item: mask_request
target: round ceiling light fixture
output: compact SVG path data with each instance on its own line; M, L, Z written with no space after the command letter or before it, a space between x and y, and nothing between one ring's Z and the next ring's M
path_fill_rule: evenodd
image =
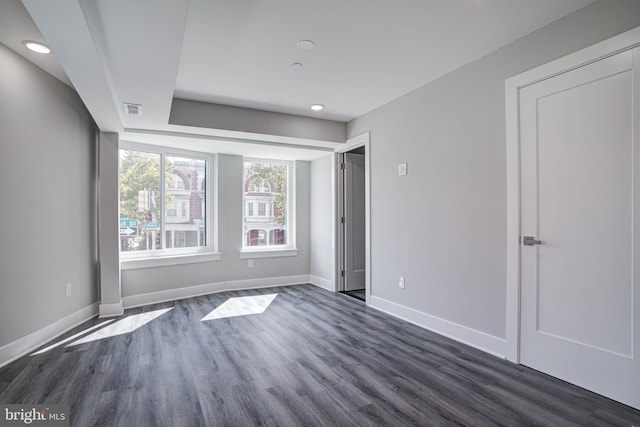
M22 42L28 49L34 52L40 53L43 54L47 54L51 52L50 48L43 44L38 42L26 40Z
M325 108L324 105L320 104L314 104L309 107L314 111L320 111L324 109Z
M295 69L299 69L303 68L304 64L299 62L295 62L291 64L291 68Z
M297 47L301 50L308 50L312 49L315 45L313 41L309 40L301 40L297 42Z

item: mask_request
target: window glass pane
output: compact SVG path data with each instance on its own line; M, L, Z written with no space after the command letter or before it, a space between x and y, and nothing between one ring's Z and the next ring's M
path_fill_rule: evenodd
M122 252L156 250L161 248L159 240L160 220L160 170L161 158L160 154L143 152L131 150L120 150L119 156L120 190L120 247Z
M288 164L265 161L248 161L244 162L244 204L246 208L244 214L244 243L245 247L260 246L286 246L288 242L288 214L287 210L288 202Z
M120 196L120 246L122 252L147 251L161 251L166 249L207 247L206 205L206 182L207 160L199 158L191 158L187 156L173 156L121 148L119 162ZM160 182L164 175L164 183Z
M206 171L206 160L165 155L165 211L166 215L165 230L166 248L194 247L206 245L206 197L205 193Z

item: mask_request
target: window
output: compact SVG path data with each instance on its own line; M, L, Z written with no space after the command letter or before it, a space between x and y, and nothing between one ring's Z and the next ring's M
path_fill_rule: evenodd
M257 176L248 182L248 192L253 193L271 193L271 186L269 182L267 177Z
M172 189L176 190L181 189L186 189L185 177L183 174L176 172L178 171L173 171L172 175L166 181L166 188L168 189Z
M209 172L210 158L207 154L189 153L174 154L157 147L141 147L132 144L131 150L126 143L119 154L120 205L120 248L123 258L135 258L171 256L213 251L209 234L207 182Z
M262 230L257 230L253 229L248 231L247 236L247 246L263 246L268 244L267 240L267 235L266 231Z
M292 169L291 163L283 161L269 160L245 159L244 166L244 202L245 210L244 215L243 246L245 250L268 249L289 249L294 245L290 233L292 200L289 192ZM257 205L254 212L254 204Z

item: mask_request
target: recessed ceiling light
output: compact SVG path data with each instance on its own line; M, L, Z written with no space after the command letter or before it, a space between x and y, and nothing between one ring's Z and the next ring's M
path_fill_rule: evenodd
M315 105L311 105L310 108L315 111L319 111L324 109L324 105L318 104L313 104Z
M297 42L297 47L302 50L309 50L313 48L314 46L315 45L313 41L309 40L301 40Z
M39 53L43 54L47 54L51 52L50 48L43 44L38 42L30 41L27 40L22 43L30 50Z

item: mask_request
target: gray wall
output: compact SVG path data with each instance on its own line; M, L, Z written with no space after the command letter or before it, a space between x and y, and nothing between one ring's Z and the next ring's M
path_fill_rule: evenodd
M640 25L640 2L632 0L599 1L355 120L348 124L348 138L366 131L371 131L371 174L373 295L501 338L505 337L506 261L506 176L504 82L507 78ZM408 162L409 175L397 177L397 163ZM406 276L406 290L398 289L398 275Z
M97 302L96 265L96 127L75 91L0 44L0 206L0 347L81 309ZM72 295L65 298L65 285L72 282Z
M243 161L241 156L218 154L218 226L219 230L218 243L222 258L218 261L130 270L123 270L121 279L123 297L233 280L292 276L309 274L309 257L310 163L305 161L296 161L296 228L298 255L294 257L283 257L254 259L254 268L248 268L247 259L240 259L239 255L242 243L242 187Z
M333 154L329 154L311 162L311 177L310 182L311 206L310 219L311 223L310 262L310 274L332 282L334 278L334 251L331 234L332 230L332 221L334 216L332 195L333 171L332 167L333 161Z

